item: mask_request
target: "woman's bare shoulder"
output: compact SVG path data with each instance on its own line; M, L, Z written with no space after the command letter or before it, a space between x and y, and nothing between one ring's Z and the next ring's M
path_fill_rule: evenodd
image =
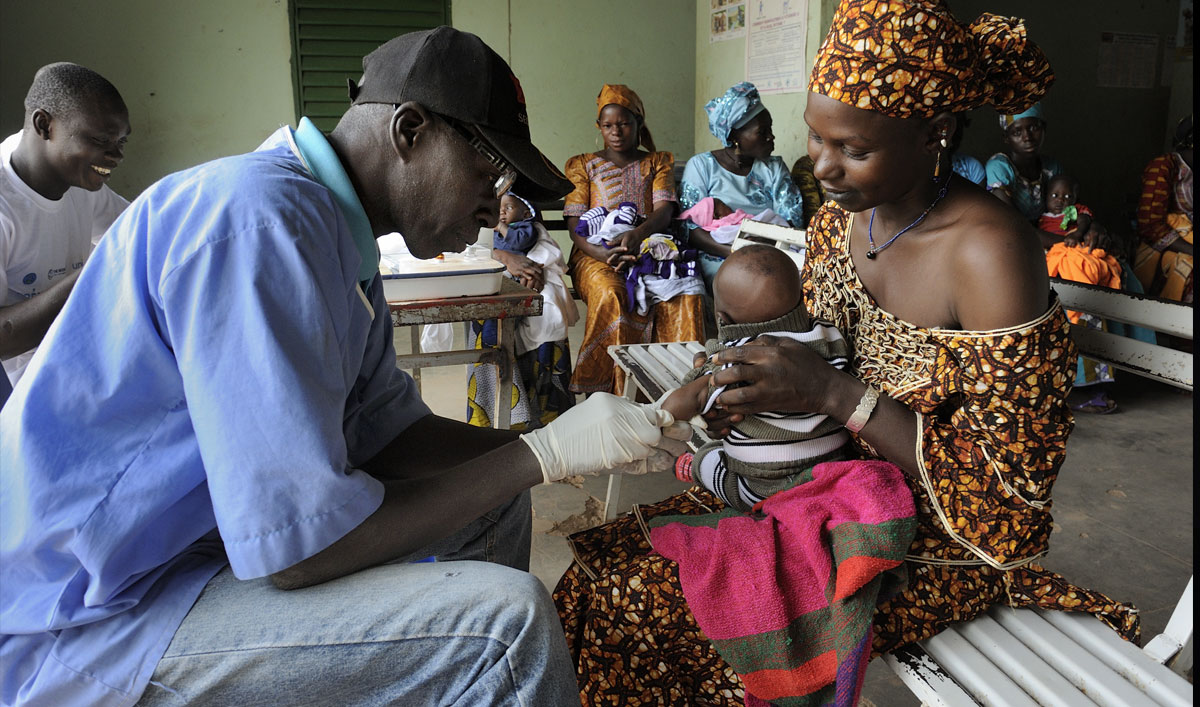
M973 189L956 201L950 264L957 276L955 289L956 319L964 330L987 330L1015 326L1035 319L1045 311L1050 293L1044 252L1032 228L1017 211L985 192Z

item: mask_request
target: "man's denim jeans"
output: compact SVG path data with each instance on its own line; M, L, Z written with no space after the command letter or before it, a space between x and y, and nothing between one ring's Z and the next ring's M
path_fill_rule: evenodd
M545 588L531 574L494 563L501 562L527 568L531 528L528 492L450 537L413 555L413 559L437 555L437 562L396 563L368 569L324 584L293 591L276 590L267 578L239 582L226 567L211 581L182 624L155 671L139 705L520 705L535 707L579 704L575 678L555 609Z

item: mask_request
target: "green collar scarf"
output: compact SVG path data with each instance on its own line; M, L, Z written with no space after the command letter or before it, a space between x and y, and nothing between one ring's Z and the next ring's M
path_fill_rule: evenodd
M348 176L333 149L323 134L307 117L303 117L293 134L295 144L302 160L318 181L331 191L350 229L352 237L361 257L358 279L365 284L372 280L378 271L379 255L378 246L366 214Z

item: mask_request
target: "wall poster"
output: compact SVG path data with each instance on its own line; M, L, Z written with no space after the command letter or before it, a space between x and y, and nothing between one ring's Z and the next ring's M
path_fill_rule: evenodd
M808 7L808 0L747 0L748 23L746 47L746 79L755 84L761 93L786 93L806 91L808 76L805 65Z
M1148 34L1113 32L1102 32L1099 48L1097 82L1097 87L1130 88L1153 88L1155 84L1159 49L1159 36L1155 34Z
M746 0L710 0L711 4L710 25L710 43L746 36Z

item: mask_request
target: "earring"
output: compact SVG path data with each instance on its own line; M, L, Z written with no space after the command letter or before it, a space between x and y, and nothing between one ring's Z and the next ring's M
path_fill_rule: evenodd
M943 151L948 147L948 139L943 135L940 141L940 147L937 156L933 176L935 182L940 178L940 171L942 160Z

